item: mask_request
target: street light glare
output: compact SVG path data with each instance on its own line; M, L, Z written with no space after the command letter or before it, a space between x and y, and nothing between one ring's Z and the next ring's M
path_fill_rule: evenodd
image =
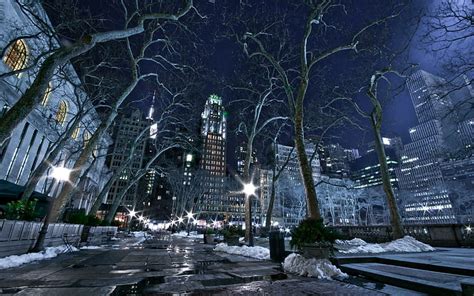
M69 179L70 174L71 170L67 168L63 167L53 167L52 174L51 172L51 177L59 181L68 181Z
M139 221L143 221L144 220L144 216L139 216Z
M194 214L191 212L187 212L187 218L189 219L193 219Z
M250 183L246 183L248 184L244 184L243 192L246 196L250 196L255 195L255 192L257 188L254 184Z
M129 212L129 216L134 217L135 216L137 212L133 210L132 210L130 211Z

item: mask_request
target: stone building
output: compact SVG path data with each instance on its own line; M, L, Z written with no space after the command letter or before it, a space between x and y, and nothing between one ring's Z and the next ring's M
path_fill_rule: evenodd
M62 188L64 181L54 179L52 172L55 167L66 168L72 167L81 149L89 139L100 123L99 116L95 111L88 95L74 86L81 83L72 65L67 63L62 69L61 76L57 73L50 82L48 88L42 97L41 103L14 130L10 139L0 147L0 179L12 184L24 186L32 172L43 160L70 126L81 108L92 109L81 118L79 125L75 128L63 149L44 176L36 186L36 191L54 197ZM0 119L16 102L34 80L39 64L36 60L39 56L50 51L50 46L59 47L55 39L46 39L31 20L36 19L29 14L33 14L49 25L49 20L45 11L37 1L32 1L27 3L10 0L0 2L0 48L6 48L0 62L0 73L19 71L0 80ZM101 190L109 175L104 163L106 157L98 157L80 185L82 190L78 190L69 206L88 210L93 202L96 192ZM104 137L94 153L98 156L106 154L107 147L111 142L110 137ZM36 38L25 39L20 36L37 34ZM28 6L28 11L20 9L18 2ZM3 189L0 188L0 197Z

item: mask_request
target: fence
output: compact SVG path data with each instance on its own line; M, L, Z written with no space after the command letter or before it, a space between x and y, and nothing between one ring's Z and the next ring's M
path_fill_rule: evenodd
M432 224L430 225L404 225L405 233L421 241L437 247L474 247L474 229L467 225L453 224ZM390 226L335 226L330 228L335 230L345 239L360 238L368 242L378 243L393 240L391 228Z
M34 245L39 233L42 223L36 222L9 220L0 220L0 257L22 254L27 252ZM104 237L109 238L117 233L117 227L87 227L77 224L55 223L49 225L44 244L47 247L62 245L66 243L78 245L83 235L83 230L88 229L90 237L86 236L86 242L91 243L102 242Z

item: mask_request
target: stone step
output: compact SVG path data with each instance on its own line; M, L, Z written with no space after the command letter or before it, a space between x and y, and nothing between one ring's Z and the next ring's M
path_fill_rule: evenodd
M416 255L404 254L403 256L399 255L360 256L351 256L337 257L332 261L337 265L356 263L378 263L413 268L432 271L455 274L473 276L474 278L474 264L472 264L472 258L468 258L456 256L449 256L445 253L442 259L437 252L433 252L429 258L419 258L422 256ZM426 257L428 254L422 254Z
M433 295L462 295L461 282L472 279L471 277L447 273L419 269L380 263L350 263L340 265L339 268L343 271L350 274L362 276L391 285L397 286Z

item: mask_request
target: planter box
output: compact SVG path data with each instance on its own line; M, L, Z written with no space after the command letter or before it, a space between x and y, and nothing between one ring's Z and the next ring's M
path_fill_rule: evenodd
M239 238L241 237L237 236L227 236L229 237L225 237L224 240L227 244L229 246L238 246L239 244Z
M302 246L302 255L306 258L327 259L331 256L331 247L329 246L320 246L316 244L307 244Z
M213 234L204 234L204 243L207 244L212 244L214 243L215 235Z

